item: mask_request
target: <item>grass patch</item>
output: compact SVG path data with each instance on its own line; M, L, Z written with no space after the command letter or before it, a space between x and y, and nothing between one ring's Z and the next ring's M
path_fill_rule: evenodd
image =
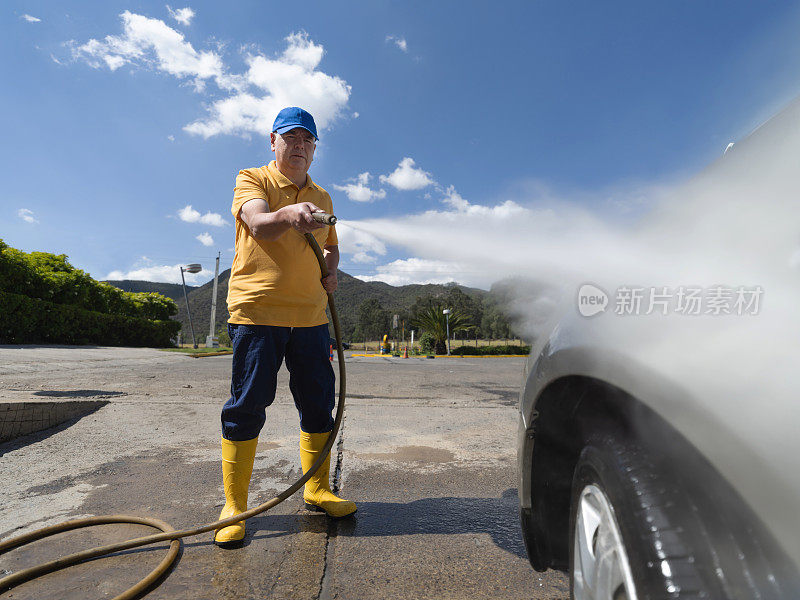
M480 356L514 355L525 356L531 352L531 346L527 345L501 345L491 346L490 345L477 347L471 346L463 346L452 349L451 354L465 356L465 355Z

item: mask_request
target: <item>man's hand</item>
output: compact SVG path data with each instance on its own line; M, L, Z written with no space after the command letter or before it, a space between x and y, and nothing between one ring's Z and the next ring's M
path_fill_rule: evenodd
M322 278L322 284L324 288L327 293L334 293L338 286L338 280L337 275L335 270L326 277Z
M283 220L293 228L303 234L311 232L326 226L323 224L319 223L313 219L312 212L325 212L311 202L302 202L281 208L279 211Z
M243 203L241 211L241 219L248 227L253 237L259 240L270 241L276 240L292 227L302 234L309 233L326 225L317 222L311 216L313 212L325 212L311 202L304 202L284 207L274 212L270 212L266 200L260 199L254 199Z

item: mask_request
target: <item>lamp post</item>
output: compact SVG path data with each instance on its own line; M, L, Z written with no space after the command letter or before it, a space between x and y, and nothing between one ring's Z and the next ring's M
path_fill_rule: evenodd
M220 252L216 258L215 275L213 285L209 334L206 340L206 347L219 347L218 340L215 335L215 321L218 290L218 280L220 257Z
M196 349L198 348L194 335L192 319L188 301L188 296L186 290L184 272L192 273L196 273L200 272L202 268L200 264L193 263L185 266L180 266L184 294L188 316L189 316L190 328L192 336L193 348Z
M449 309L443 309L443 313L446 317L446 321L447 343L447 355L450 356L451 352L450 344L449 321L449 315L452 311Z

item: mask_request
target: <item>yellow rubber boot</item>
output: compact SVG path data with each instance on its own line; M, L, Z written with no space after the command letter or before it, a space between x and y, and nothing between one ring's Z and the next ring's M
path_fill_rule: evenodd
M308 509L318 511L323 511L331 517L340 518L353 514L357 509L355 503L340 498L332 493L329 482L330 460L330 453L329 453L317 472L305 483L304 500ZM300 448L302 469L304 474L309 470L319 455L328 439L330 432L318 433L311 433L301 432Z
M258 438L244 441L233 441L223 438L221 439L222 447L222 466L224 489L226 501L219 518L224 519L241 513L247 510L248 489L253 466ZM234 547L240 545L244 537L245 531L245 520L232 525L218 529L215 535L214 542L218 545L224 547Z

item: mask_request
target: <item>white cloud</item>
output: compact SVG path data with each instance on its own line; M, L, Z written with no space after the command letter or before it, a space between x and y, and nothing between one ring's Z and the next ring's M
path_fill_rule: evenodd
M196 238L199 241L205 246L209 247L214 245L214 241L212 236L208 232L204 232L204 233L197 235Z
M391 42L395 44L400 50L406 53L408 52L407 43L406 38L392 35L388 35L386 38L386 43Z
M502 219L510 218L516 215L523 215L529 211L513 201L508 200L498 205L492 207L481 205L472 204L466 200L455 190L454 186L449 186L445 192L444 203L452 207L457 213L469 215L469 216L492 217Z
M352 116L355 120L356 119L360 117L360 113L356 111L357 112L353 112Z
M414 190L421 189L435 183L429 173L421 169L415 167L415 161L409 157L405 157L400 162L397 168L390 175L381 175L380 178L381 183L387 183L400 190Z
M24 14L20 16L22 17L21 18L28 22L34 23L39 22L41 22L41 19L28 14Z
M178 22L183 25L188 26L195 15L194 10L189 7L182 8L173 10L168 4L166 7L171 17Z
M120 15L123 26L123 35L117 36L108 35L101 41L94 38L79 46L73 45L73 58L85 60L91 67L100 68L103 63L113 72L127 63L155 68L178 78L194 78L195 89L202 90L206 80L213 79L219 87L229 89L235 86L235 79L225 74L222 58L216 53L211 51L197 52L181 33L166 25L163 21L125 11Z
M221 134L236 134L246 136L252 133L264 135L270 131L276 114L285 106L302 106L314 116L318 129L326 129L341 114L349 99L351 88L343 79L316 70L324 54L324 48L314 43L305 32L293 33L286 38L287 46L280 58L270 59L262 55L247 55L245 59L249 69L242 77L243 89L228 97L214 102L208 109L210 114L207 118L198 120L184 127L187 132L207 138Z
M365 264L372 263L376 262L377 258L368 252L364 251L354 252L350 260L350 262L358 264Z
M457 280L459 272L463 271L463 267L455 263L436 260L432 260L413 257L413 258L396 260L376 268L378 274L369 276L358 276L359 279L366 281L381 281L395 286L411 284L445 283Z
M357 263L368 263L375 262L378 258L374 255L385 255L387 250L385 245L382 241L372 234L356 228L343 221L338 221L336 227L340 252L344 254L351 255L348 262Z
M126 61L123 57L119 56L111 55L106 55L102 57L105 62L109 68L113 71L120 67L124 65Z
M314 70L320 63L324 54L324 48L310 40L306 32L294 32L284 39L288 42L287 47L282 56L284 63L298 65L309 71Z
M181 275L180 266L186 266L181 264L167 265L157 265L151 260L143 256L129 271L114 270L106 275L105 280L138 280L169 283L181 283ZM184 276L187 284L199 284L204 283L211 279L214 274L211 270L204 269L195 274L185 272Z
M18 217L28 223L34 224L34 223L38 224L39 222L35 217L33 211L28 209L22 208L17 211Z
M386 190L374 190L369 188L368 185L371 176L369 172L365 172L350 180L351 182L341 186L336 184L332 185L336 190L345 192L349 199L356 202L371 202L371 201L385 198L386 194Z
M279 57L268 58L249 47L240 48L248 68L240 74L228 72L221 55L226 44L214 44L215 50L198 51L177 31L163 21L125 11L121 15L124 34L106 36L102 41L93 38L81 45L71 42L73 59L85 61L94 68L108 67L112 72L126 65L162 71L180 79L190 79L198 93L206 92L206 83L211 82L229 95L215 100L206 106L208 115L183 126L188 133L206 138L226 134L247 137L253 134L266 135L270 130L276 114L286 106L302 106L314 115L318 129L327 129L342 114L349 100L351 88L344 79L321 72L318 68L324 54L324 47L313 42L305 32L293 32L285 38L286 47Z
M203 215L197 210L193 209L192 205L188 205L178 211L178 216L182 221L190 223L202 223L208 225L221 227L227 225L227 223L221 215L217 213L208 212Z

